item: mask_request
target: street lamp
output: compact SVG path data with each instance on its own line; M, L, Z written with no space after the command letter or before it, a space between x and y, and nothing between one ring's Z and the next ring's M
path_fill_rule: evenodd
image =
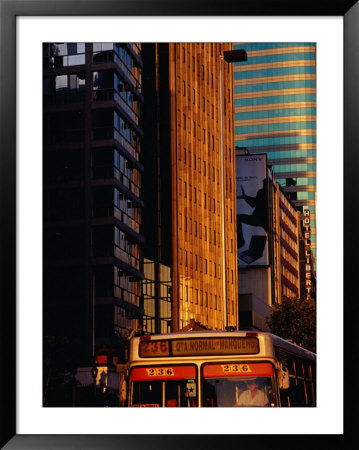
M222 64L223 58L228 63L240 62L247 61L247 55L246 51L242 49L232 50L224 51L219 59L220 65L220 118L221 140L221 163L222 181L221 185L222 193L222 260L222 293L224 301L223 303L224 325L225 330L227 326L227 291L226 268L226 250L225 227L225 183L224 178L225 174L224 163L225 158L224 155L223 132L223 91L222 68Z

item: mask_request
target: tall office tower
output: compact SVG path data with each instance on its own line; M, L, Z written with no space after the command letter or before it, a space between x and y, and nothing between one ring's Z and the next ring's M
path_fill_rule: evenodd
M235 167L233 113L233 68L223 59L224 51L232 48L231 44L191 43L171 43L167 44L143 44L145 108L149 104L146 99L152 94L151 109L145 110L145 146L144 157L152 159L153 175L144 177L144 193L152 196L151 204L145 207L144 223L150 228L151 233L144 227L145 241L152 234L153 241L151 250L145 243L145 251L150 253L149 260L171 266L172 332L186 327L192 319L210 329L223 329L227 326L237 327L237 271L236 258ZM151 220L146 218L149 207L153 215ZM152 61L152 71L146 63Z
M305 210L309 211L311 218L311 251L316 258L316 222L315 213L316 191L316 43L242 43L234 46L247 50L248 60L234 65L235 127L236 148L242 153L267 153L268 162L273 168L277 180L301 213L301 219L303 223Z
M142 103L141 82L142 63L140 44L68 43L48 43L43 45L44 154L44 335L66 336L81 353L82 364L92 364L93 358L104 346L115 351L121 346L122 339L139 326L143 312L140 303L140 281L143 277L140 228L143 203L140 197L142 166L139 159L143 134L140 121Z

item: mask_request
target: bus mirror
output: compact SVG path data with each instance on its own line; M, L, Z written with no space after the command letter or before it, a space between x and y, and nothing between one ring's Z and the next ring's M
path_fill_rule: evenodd
M279 373L279 388L282 389L289 389L290 385L289 374L288 367L285 366L281 364L280 366Z

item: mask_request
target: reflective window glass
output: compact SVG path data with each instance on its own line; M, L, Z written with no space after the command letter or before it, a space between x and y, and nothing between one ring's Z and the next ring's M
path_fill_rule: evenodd
M239 79L243 80L245 79L266 77L277 76L289 75L304 74L316 74L316 66L297 66L295 67L287 67L271 68L259 70L252 70L237 72L236 70L234 73L234 78L235 80Z
M270 104L278 103L301 102L316 102L316 94L290 94L288 95L283 95L263 97L248 98L238 99L235 100L235 107Z
M272 49L278 49L282 48L284 49L294 47L313 47L316 45L313 43L308 42L304 42L278 43L269 43L264 42L260 43L249 43L237 45L233 45L235 49L243 49L247 51L252 51Z

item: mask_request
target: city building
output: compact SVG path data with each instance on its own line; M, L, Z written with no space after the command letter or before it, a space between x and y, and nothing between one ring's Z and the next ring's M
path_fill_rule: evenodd
M141 122L142 94L142 64L140 44L84 43L45 43L43 47L43 120L44 164L43 169L44 255L43 278L44 282L43 303L44 336L61 336L69 339L78 356L76 363L80 366L92 365L100 353L102 363L110 365L112 361L107 356L123 357L123 342L133 330L140 329L143 313L141 302L141 281L144 277L143 270L141 223L143 204L140 194L143 167L139 160L143 135Z
M316 253L316 43L267 43L241 43L233 47L247 50L248 61L234 64L235 139L236 150L242 154L267 153L268 164L272 167L277 181L300 212L303 224L306 210L310 212L311 241L310 248L315 269Z
M144 151L142 155L145 171L143 181L144 214L143 218L144 254L153 275L143 282L153 290L144 296L144 303L146 326L144 332L162 331L171 325L171 331L182 329L194 322L210 329L223 329L229 326L237 327L237 281L235 189L235 163L233 111L233 66L224 59L224 52L232 49L232 44L208 43L160 43L156 44L142 44L144 67ZM161 277L160 265L171 270L171 280ZM171 300L171 321L168 320L168 304Z
M270 309L273 304L279 303L285 298L298 298L300 294L300 214L281 186L275 179L272 169L267 164L267 154L243 155L237 151L236 158L237 220L238 252L238 287L239 325L241 329L252 328L262 330L267 330L266 319L270 314Z
M280 303L282 299L299 298L301 294L300 283L300 254L301 230L300 213L281 186L277 181L276 184L276 211L278 211L277 229L277 233L279 240L279 266L280 280L278 292L276 296L276 302Z

